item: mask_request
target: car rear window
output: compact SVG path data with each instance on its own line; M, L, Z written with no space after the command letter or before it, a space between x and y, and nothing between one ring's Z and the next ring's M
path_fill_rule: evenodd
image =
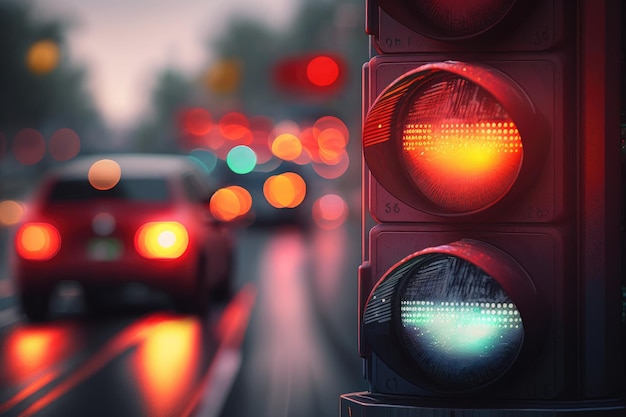
M100 190L96 189L86 180L61 180L52 187L48 201L55 202L84 201L99 199L116 199L134 201L148 201L152 202L165 201L169 200L170 196L167 182L163 179L156 178L140 179L130 179L121 179L113 188L106 190Z

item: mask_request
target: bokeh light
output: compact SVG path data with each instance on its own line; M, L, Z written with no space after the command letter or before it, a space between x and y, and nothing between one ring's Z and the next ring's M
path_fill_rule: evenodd
M286 172L278 175L271 176L264 182L263 191L265 197L269 204L277 208L294 208L302 203L306 195L306 182L301 176L293 172Z
M54 132L49 141L48 146L50 155L57 161L67 161L77 156L80 151L80 139L77 133L73 129L67 128L63 128Z
M102 190L107 190L113 188L119 181L121 177L121 168L118 163L110 159L102 159L95 162L90 168L88 174L88 179L90 183L95 189Z
M212 129L210 133L203 138L202 146L207 148L213 152L217 157L221 159L225 159L227 152L232 144L229 143L229 147L225 147L226 138L220 133L218 129Z
M333 116L323 116L316 120L313 126L314 131L318 134L323 131L327 129L334 129L338 130L340 135L345 138L345 144L346 146L349 140L349 130L344 122L340 118Z
M340 155L344 150L346 146L346 139L342 134L340 130L333 128L329 128L320 132L317 138L319 149L319 157L322 162L333 165L337 163Z
M339 227L344 224L349 214L348 206L343 198L336 194L326 194L315 201L312 210L313 220L318 227L325 230L331 230Z
M26 64L28 69L33 73L39 75L47 74L56 68L58 64L60 56L60 52L57 43L48 39L35 42L28 50L26 57Z
M319 158L319 149L317 139L314 134L313 128L309 127L302 130L299 136L303 149L308 156L310 161L317 162L321 162Z
M279 158L288 161L294 161L301 155L302 151L302 144L297 136L293 134L289 133L284 133L277 136L272 143L271 148L273 154Z
M335 60L328 56L317 56L310 61L307 65L306 70L307 77L312 84L317 86L324 87L330 86L339 79L340 71L339 66Z
M249 121L244 114L237 112L229 112L222 116L219 122L219 129L221 133L226 139L243 144L250 144L252 141L252 134L249 127Z
M237 90L241 81L241 64L239 60L235 59L221 59L209 68L206 72L203 79L204 84L211 93L222 95L230 94Z
M344 149L338 156L338 160L332 165L321 163L313 163L312 166L315 172L321 177L325 179L336 179L342 176L347 170L349 166L349 155Z
M24 213L24 207L19 202L12 200L5 200L0 202L0 226L11 226L17 224L21 219Z
M203 136L208 134L213 129L213 121L211 115L208 110L200 107L192 107L182 111L181 122L183 132L197 136Z
M197 148L190 151L188 157L198 165L206 174L210 174L216 168L217 162L217 156L212 152L208 150L204 149Z
M257 156L257 164L264 164L270 161L273 157L269 144L269 137L273 127L273 122L270 118L261 116L250 118L250 128L252 135L252 141L251 146Z
M19 131L14 138L12 148L13 154L16 160L25 165L33 165L41 161L45 155L46 147L45 141L43 136L37 129L27 128Z
M211 198L210 203L210 211L215 218L222 221L230 221L246 215L250 211L252 203L252 198L249 192L240 186L229 186L216 191Z
M256 154L251 148L245 145L240 145L231 149L227 154L226 161L229 168L234 172L238 174L246 174L252 171L256 165Z

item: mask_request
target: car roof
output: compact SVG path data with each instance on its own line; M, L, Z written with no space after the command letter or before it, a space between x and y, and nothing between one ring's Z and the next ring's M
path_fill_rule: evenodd
M86 178L88 172L92 165L99 160L108 159L113 160L119 164L123 178L146 178L151 177L160 178L174 176L187 172L191 172L196 170L190 159L183 155L169 154L129 154L101 154L79 157L58 166L52 171L56 177L66 179L79 179Z

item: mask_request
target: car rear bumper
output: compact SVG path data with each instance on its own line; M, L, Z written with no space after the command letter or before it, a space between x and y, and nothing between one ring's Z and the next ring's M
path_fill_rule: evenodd
M153 289L161 291L174 295L187 295L193 293L196 288L198 270L196 262L183 262L179 260L142 260L131 263L97 262L88 263L60 262L55 260L38 262L30 261L19 261L14 270L14 277L18 291L31 293L48 292L52 290L60 283L70 281L78 283L85 288L107 288L114 289L130 284L141 284Z

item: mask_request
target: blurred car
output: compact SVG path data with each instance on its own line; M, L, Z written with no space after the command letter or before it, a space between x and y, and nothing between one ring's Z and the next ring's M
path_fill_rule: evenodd
M273 226L290 225L305 229L311 224L311 193L313 192L310 177L303 167L294 163L283 162L268 170L254 170L245 174L231 174L225 178L225 184L241 186L251 194L252 205L243 222L255 226ZM272 184L267 181L284 175L292 175L284 180ZM294 177L299 181L295 184L291 182Z
M78 158L47 173L35 191L25 216L15 235L15 254L12 265L23 312L29 319L38 320L46 317L51 294L59 284L69 281L82 287L87 307L98 308L104 294L110 290L133 286L160 291L170 296L181 311L201 314L205 312L211 296L226 297L230 293L234 244L230 227L211 218L208 204L212 190L208 176L190 159L181 155L114 154Z

